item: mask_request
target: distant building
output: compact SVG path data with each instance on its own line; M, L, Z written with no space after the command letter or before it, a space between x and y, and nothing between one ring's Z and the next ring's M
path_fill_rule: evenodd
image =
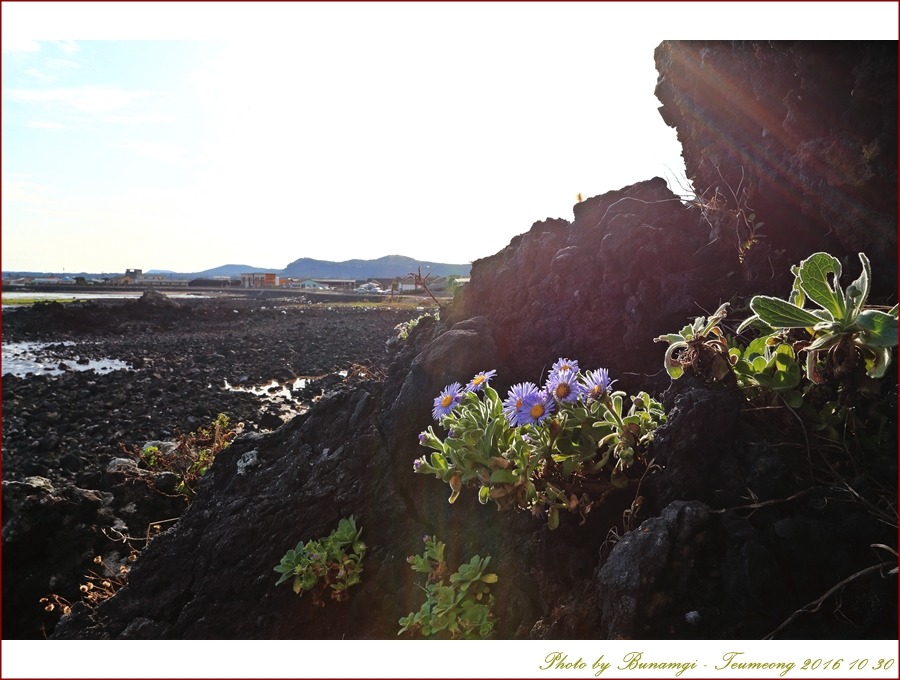
M323 278L315 278L314 281L330 289L341 290L351 290L356 287L357 283L356 279L345 279Z
M186 285L190 287L215 288L229 288L232 284L230 277L209 277L207 278L198 278L191 280Z
M31 283L35 284L58 285L66 285L73 284L76 282L69 277L62 277L52 276L50 277L37 277L32 279Z
M241 288L274 288L279 286L279 277L273 273L262 273L255 272L251 273L241 273Z
M142 269L126 269L124 276L115 277L110 281L114 285L158 284L165 284L168 280L166 274L144 274ZM184 285L183 281L180 285Z

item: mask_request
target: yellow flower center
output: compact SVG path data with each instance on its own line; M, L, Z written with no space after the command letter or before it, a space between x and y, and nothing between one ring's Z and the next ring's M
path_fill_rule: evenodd
M555 394L558 399L562 400L570 394L571 390L570 386L566 383L559 383L555 390Z
M515 407L516 409L521 408L522 404L523 406L523 401L521 398L517 398L515 405Z
M482 384L485 380L485 376L483 375L478 375L472 381L474 386L478 386Z
M540 403L536 403L531 407L530 414L532 418L537 419L541 417L545 411L544 405Z
M443 397L441 401L441 406L445 408L449 407L452 404L453 400L453 396L448 394Z

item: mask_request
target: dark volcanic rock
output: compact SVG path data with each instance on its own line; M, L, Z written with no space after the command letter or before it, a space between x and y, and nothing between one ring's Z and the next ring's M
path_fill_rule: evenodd
M762 222L765 239L750 261L763 270L768 256L777 270L819 249L847 256L855 264L857 252L866 251L880 280L875 289L878 296L894 295L897 276L897 42L750 42L666 41L657 48L655 57L659 76L656 92L664 120L677 130L688 174L697 192L709 198L718 192L735 206L733 192L747 191L747 201Z
M896 381L893 375L866 407L885 416L878 441L837 443L810 436L787 409L752 409L736 389L685 378L670 385L655 338L731 301L732 324L746 315L749 295L789 293L791 265L818 249L855 263L857 249L871 255L880 296L891 297L896 270L896 110L896 54L877 44L827 49L795 43L663 43L657 53L664 118L679 129L690 174L704 199L748 188L745 200L765 223L764 238L742 254L732 233L653 179L578 203L572 220L540 221L498 253L473 263L471 280L439 320L423 318L404 342L392 339L383 379L334 382L308 412L269 433L248 431L217 457L188 510L141 553L123 590L94 611L78 610L55 629L58 638L395 638L398 619L422 603L406 556L420 551L425 532L446 541L451 566L476 554L492 556L500 638L758 638L777 631L777 637L893 639L897 635L896 579L871 572L840 588L840 611L825 606L777 630L795 612L856 572L894 560L880 545L896 546ZM576 358L584 368L607 367L624 390L646 389L661 397L669 412L631 486L604 499L584 519L566 514L555 532L528 513L502 513L480 506L469 488L450 506L447 485L412 473L412 460L422 454L415 435L431 423L432 399L444 385L496 367L498 389L523 380L542 381L545 370L560 356ZM320 338L348 336L342 319L295 315L293 335L254 330L270 311L222 308L209 316L208 333L172 374L154 352L184 346L182 308L160 310L157 325L123 311L129 330L148 336L143 365L147 394L172 395L191 418L204 416L202 400L182 399L189 385L227 379L233 384L258 380L260 356L271 352L299 376L298 358L327 372L340 358L305 356ZM272 568L296 542L326 535L352 513L368 546L361 583L346 602L328 602L323 610L280 585ZM11 430L26 446L54 457L65 442L30 430L40 418L16 381L9 381L9 399L18 400ZM124 386L116 386L106 409L125 398ZM69 309L35 311L62 320ZM114 344L120 326L100 331Z

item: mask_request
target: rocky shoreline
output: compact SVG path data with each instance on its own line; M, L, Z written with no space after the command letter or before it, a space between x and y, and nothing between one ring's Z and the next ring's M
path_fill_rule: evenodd
M5 637L38 637L51 631L59 613L45 613L37 601L53 591L71 601L77 600L79 581L92 554L109 554L111 529L143 536L150 522L179 516L186 504L133 453L148 441L167 441L209 425L222 412L249 433L273 430L361 372L378 372L387 341L396 336L395 326L421 313L414 309L372 305L311 304L294 299L274 300L203 298L177 301L149 292L137 300L98 300L81 303L45 303L3 310L3 342L44 342L61 374L3 375L3 449L4 583L17 583L16 589L5 591L3 613ZM101 372L74 370L89 359L117 359L131 368Z

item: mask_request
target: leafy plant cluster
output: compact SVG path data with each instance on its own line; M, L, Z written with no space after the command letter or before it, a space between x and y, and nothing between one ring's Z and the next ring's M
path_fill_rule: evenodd
M836 427L846 420L856 396L873 389L868 383L884 376L891 359L891 348L897 346L897 306L887 309L867 305L872 274L868 258L860 252L861 273L845 290L840 283L842 269L839 261L828 253L817 252L791 268L795 279L788 299L759 295L752 298L749 305L754 314L739 325L737 335L751 328L758 329L759 335L745 344L736 337L727 338L720 325L726 316L727 302L708 317L699 317L679 332L658 337L656 341L669 343L663 363L670 376L676 379L687 373L711 382L718 381L735 384L744 390L750 400L769 406L783 405L799 411L805 421L837 438Z
M424 313L415 318L408 321L399 323L395 326L395 330L399 339L403 341L407 340L410 332L426 317L432 317L436 320L440 320L440 312L438 311L434 313Z
M515 384L504 401L488 383L497 371L480 372L464 388L459 382L446 386L434 401L433 415L447 434L441 437L432 426L418 436L421 445L434 451L414 461L414 472L432 475L450 485L450 503L455 502L464 486L478 487L478 500L485 505L492 499L499 509L529 510L536 516L546 515L550 529L557 528L561 510L579 513L583 518L603 495L630 482L625 471L644 455L657 427L667 419L662 405L644 392L632 397L611 389L613 382L605 368L582 373L576 361L562 358L557 361L542 389L530 382Z
M242 423L232 428L228 416L220 413L209 427L202 427L191 433L178 435L174 447L164 448L154 444L144 446L140 451L141 458L149 469L158 472L168 471L177 475L179 479L176 491L190 501L196 494L197 485L201 476L205 474L217 454L224 450L243 429Z
M330 590L330 597L338 602L348 599L348 589L359 583L366 546L360 539L362 530L357 528L353 515L348 518L341 519L337 528L328 537L298 543L295 549L288 550L274 570L281 574L276 585L292 580L293 591L301 596L306 590L312 593L313 603L318 606L324 606L323 595Z
M497 575L486 571L491 558L475 556L448 577L449 569L444 558L445 544L432 536L424 536L425 550L421 555L411 556L407 560L415 572L429 575L423 588L427 598L418 612L412 612L399 620L400 628L398 635L407 634L428 638L475 639L490 637L495 625L492 610L494 599L489 586L498 581Z

